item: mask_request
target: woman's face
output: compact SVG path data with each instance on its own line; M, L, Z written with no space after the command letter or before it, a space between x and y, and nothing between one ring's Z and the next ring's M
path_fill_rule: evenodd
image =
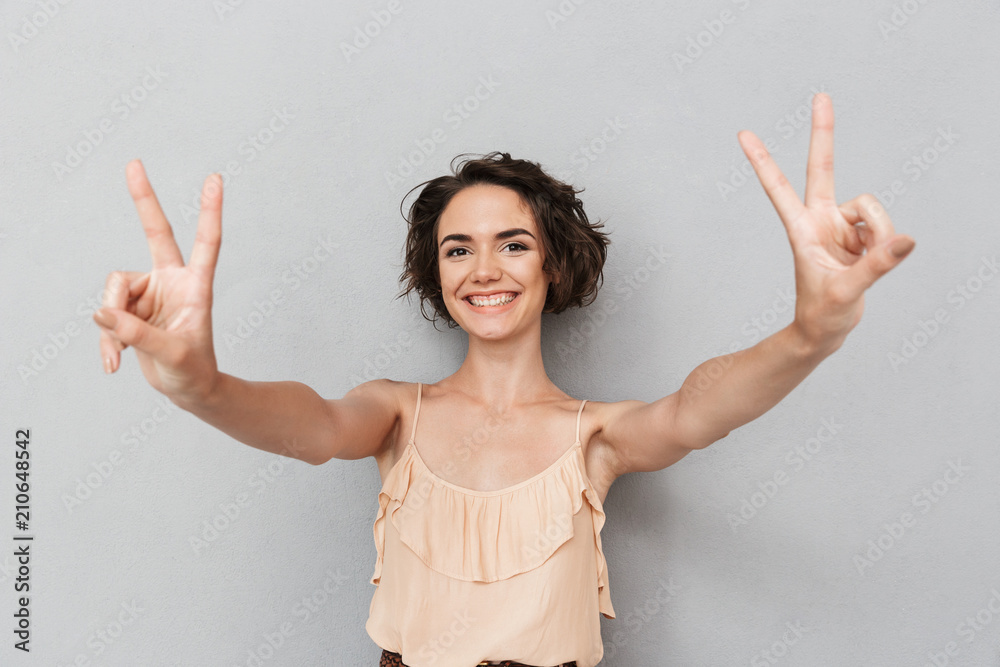
M473 185L465 188L453 196L439 219L437 235L439 273L443 299L452 317L468 334L488 339L499 339L539 324L551 278L543 272L544 253L539 232L529 208L521 202L519 195L509 188L493 185Z

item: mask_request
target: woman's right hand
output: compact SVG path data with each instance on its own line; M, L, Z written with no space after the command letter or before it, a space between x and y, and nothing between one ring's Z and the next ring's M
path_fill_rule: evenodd
M127 182L147 238L152 257L152 270L147 273L132 271L115 271L108 275L103 305L93 316L100 329L100 350L107 374L119 369L121 351L130 346L134 348L143 374L153 387L173 400L202 400L209 394L219 374L214 352L211 321L212 287L221 238L222 179L218 174L211 174L204 182L195 241L190 260L186 266L171 229L139 160L134 160L127 165Z

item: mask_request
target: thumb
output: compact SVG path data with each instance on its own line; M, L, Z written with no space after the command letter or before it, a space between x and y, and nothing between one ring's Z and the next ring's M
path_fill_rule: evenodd
M894 266L900 262L910 253L915 246L915 242L911 237L904 235L899 235L887 244L886 252L891 256Z
M915 246L915 241L907 235L895 235L879 247L868 250L861 259L854 263L846 273L845 280L848 286L845 291L857 298L877 280L901 263Z
M125 344L152 355L157 356L169 346L169 337L161 330L148 324L143 320L124 310L114 308L104 307L94 312L93 319L98 325L109 332Z

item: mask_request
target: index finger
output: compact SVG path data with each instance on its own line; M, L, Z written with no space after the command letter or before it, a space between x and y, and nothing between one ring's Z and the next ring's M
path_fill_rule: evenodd
M102 308L110 308L122 310L126 310L130 300L137 298L146 288L150 274L133 271L114 271L108 276L104 293ZM106 373L114 372L120 365L120 351L127 346L101 326L99 340L99 349L104 360Z
M738 133L738 139L745 153L749 159L765 191L786 227L798 217L804 208L793 188L787 179L778 167L760 139L750 131L745 130Z
M147 238L153 261L153 268L160 268L176 266L184 266L183 257L175 241L171 227L160 206L146 175L141 160L132 160L127 167L127 180L129 191L134 201Z

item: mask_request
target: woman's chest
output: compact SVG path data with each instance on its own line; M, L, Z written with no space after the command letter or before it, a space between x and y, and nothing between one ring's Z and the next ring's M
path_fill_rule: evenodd
M535 482L547 475L557 474L558 469L568 464L568 459L576 455L578 448L584 464L582 471L603 504L613 481L605 461L598 450L588 446L586 442L546 442L546 438L529 440L528 444L495 436L491 438L483 435L457 439L442 434L436 441L431 435L414 441L404 438L395 442L391 452L378 464L383 485L388 474L403 457L410 456L433 477L458 490L475 494L498 493Z

